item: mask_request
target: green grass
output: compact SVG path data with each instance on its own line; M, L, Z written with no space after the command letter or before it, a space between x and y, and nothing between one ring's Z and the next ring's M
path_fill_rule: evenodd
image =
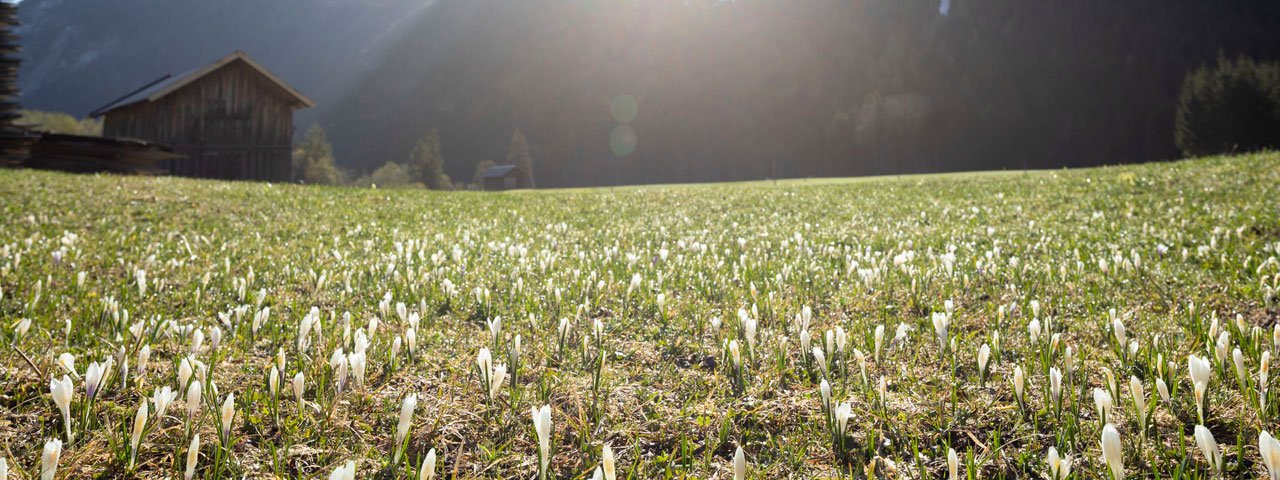
M965 478L1034 478L1043 475L1049 446L1074 457L1073 478L1105 478L1093 392L1112 371L1118 385L1110 420L1120 432L1128 478L1208 478L1209 470L1191 435L1197 420L1186 356L1203 355L1213 364L1204 422L1223 449L1227 478L1265 476L1257 434L1280 427L1280 397L1259 408L1258 368L1280 314L1280 154L1259 154L1097 169L518 192L497 194L353 189L15 171L0 171L0 341L15 348L0 351L0 452L20 478L37 478L43 438L64 438L64 424L50 394L49 381L66 373L55 361L70 352L79 373L112 355L131 364L128 380L113 376L90 406L81 379L71 406L74 441L64 446L57 478L182 477L188 449L185 396L176 373L197 329L205 339L192 358L206 365L217 392L205 382L203 407L190 428L202 436L197 478L322 478L354 459L360 478L410 478L429 448L437 449L440 476L526 479L537 474L539 457L530 410L548 403L553 413L550 477L589 478L606 443L616 452L619 478L730 478L735 448L744 448L751 479L833 477L946 478L948 448L956 449ZM798 315L807 306L813 311L808 331L828 360L834 403L850 402L847 434L833 435L818 392L822 371L801 348ZM140 400L165 384L181 392L162 422L149 421L134 472L128 471L128 432ZM380 318L368 337L366 385L337 393L329 359L336 348L352 353L358 332ZM491 400L479 384L475 356L484 347L515 374ZM389 468L400 403L411 392L419 398L402 465ZM405 346L391 363L392 339L408 332L395 304L420 317L413 357ZM1128 391L1129 376L1143 384L1152 419L1143 436ZM1049 369L1065 370L1068 345L1074 361L1058 408L1049 398ZM228 393L236 394L229 444L219 442L217 410ZM278 403L271 400L266 378L278 350L286 354ZM953 301L947 338L956 349L940 349L931 319ZM1137 348L1131 355L1115 344L1108 312L1114 309ZM978 379L977 351L999 331L985 386ZM298 350L299 325L314 306L323 327ZM1010 381L1016 364L1027 373L1025 408L1020 408ZM306 378L305 407L293 399L289 382L300 371ZM1237 382L1229 351L1240 348L1249 380ZM838 328L848 333L844 349L826 348L824 336ZM136 375L137 354L144 344L152 350L146 374ZM739 310L759 324L752 350ZM742 366L734 369L725 345L741 344ZM883 355L875 359L874 329L885 326ZM523 344L518 369L508 355L517 335ZM501 316L502 332L492 339L485 320ZM1157 378L1171 388L1171 403L1158 400ZM1227 359L1215 359L1219 333L1225 333ZM1027 327L1034 317L1044 330L1033 344ZM889 346L900 324L909 330L905 342ZM271 312L254 333L254 317L262 306ZM563 342L556 329L561 317L572 327ZM147 289L138 290L137 270L146 270ZM29 332L16 338L21 320L33 320ZM866 356L866 384L854 349ZM215 327L223 334L217 350L210 348Z

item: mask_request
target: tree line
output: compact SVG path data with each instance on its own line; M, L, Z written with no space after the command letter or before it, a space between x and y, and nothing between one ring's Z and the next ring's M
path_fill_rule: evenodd
M388 161L370 172L355 176L352 172L339 167L334 157L332 146L324 129L319 124L312 124L295 147L292 155L294 180L305 184L338 185L384 188L424 188L434 190L475 190L483 188L481 174L497 164L489 159L475 163L473 176L469 182L453 180L445 171L446 162L443 153L441 137L436 129L432 128L414 145L404 162ZM508 164L519 166L518 171L526 177L523 184L533 186L533 158L524 134L518 128L512 134L506 159Z
M1255 61L1246 57L1231 59L1219 57L1216 64L1203 66L1190 74L1184 80L1179 100L1176 122L1176 142L1179 149L1187 156L1254 151L1266 149L1280 149L1280 64Z

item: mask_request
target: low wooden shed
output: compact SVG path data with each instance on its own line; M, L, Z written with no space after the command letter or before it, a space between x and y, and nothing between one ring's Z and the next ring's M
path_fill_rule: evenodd
M526 177L518 165L499 165L488 168L481 173L482 189L489 191L497 191L521 188L532 188L532 186L527 184Z
M167 146L186 158L168 160L165 168L170 174L193 177L274 181L288 181L292 176L293 110L315 106L313 102L241 52L237 51L210 64L175 75L166 75L92 112L91 117L104 117L103 135L107 137L133 138Z

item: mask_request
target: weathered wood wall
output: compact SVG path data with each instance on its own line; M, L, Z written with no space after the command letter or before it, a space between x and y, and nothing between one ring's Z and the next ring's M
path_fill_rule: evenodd
M174 175L211 178L286 181L291 178L292 104L293 100L288 94L241 61L235 61L154 102L142 102L105 113L104 136L134 138L171 146L177 152L189 158L170 161L169 170Z

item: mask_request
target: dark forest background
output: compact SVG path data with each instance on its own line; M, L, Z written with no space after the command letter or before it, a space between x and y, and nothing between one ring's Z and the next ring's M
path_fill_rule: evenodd
M477 162L504 160L515 129L527 137L539 186L594 185L1080 166L1180 158L1175 136L1176 110L1184 80L1200 67L1243 56L1264 61L1280 60L1280 1L1131 0L1059 2L1015 0L801 0L437 0L433 2L273 1L206 2L200 9L236 9L231 21L205 11L204 22L238 22L231 26L202 28L199 55L166 54L164 62L188 64L147 73L150 43L180 50L183 36L122 41L117 51L97 54L76 76L116 68L127 57L129 68L99 78L138 77L108 87L123 93L158 75L207 62L236 49L245 50L317 100L321 107L300 117L299 133L314 120L327 130L339 166L359 173L408 159L419 141L435 128L449 177L471 178ZM56 40L66 49L91 46L104 15L115 14L124 22L163 3L175 18L188 0L76 2L25 0L20 9L41 12L41 25L23 27L28 56ZM84 112L115 97L102 92L79 104L75 87L26 88L27 107ZM360 11L359 29L341 21L343 13ZM53 65L46 77L65 82ZM115 5L95 16L83 10ZM77 11L76 18L58 16L60 10Z

